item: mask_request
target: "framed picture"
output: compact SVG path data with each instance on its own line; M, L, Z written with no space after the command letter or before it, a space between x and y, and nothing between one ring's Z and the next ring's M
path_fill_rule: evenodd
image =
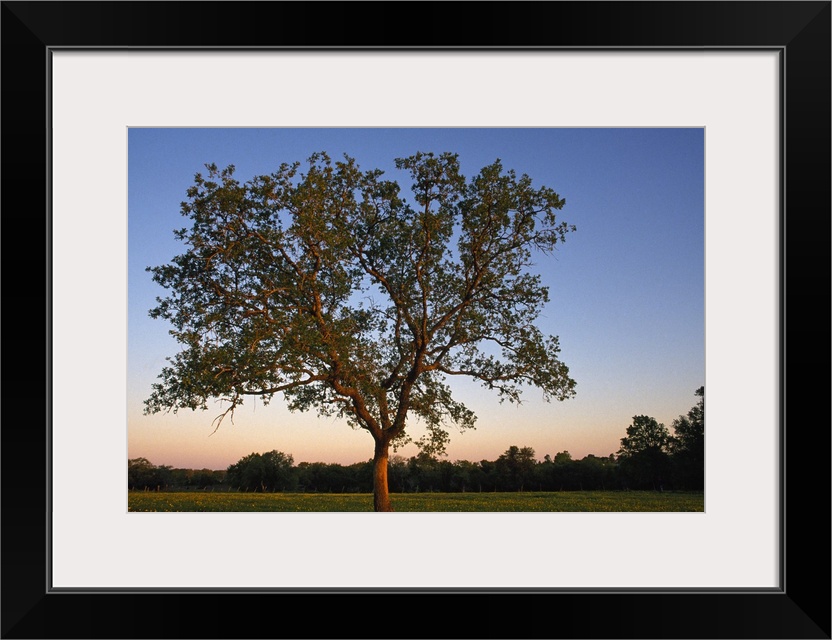
M383 9L396 33L377 31L379 5L348 3L2 3L6 267L6 418L3 433L2 637L480 637L830 638L828 374L818 375L818 357L828 372L830 165L830 2L656 3L404 3ZM705 372L709 395L705 512L662 514L397 514L385 520L373 514L213 514L128 514L125 499L126 405L128 131L141 127L333 127L702 128L705 141ZM270 612L313 606L319 614L306 623ZM376 597L366 621L359 612L365 600L342 596ZM431 608L417 616L404 603ZM458 616L471 603L476 613Z
M305 512L345 512L392 509L397 512L704 512L705 246L705 127L145 127L128 129L128 511L272 511ZM219 380L213 363L207 373L209 386L226 379L228 399L205 398L204 411L173 398L159 384L164 369L167 389L183 388L181 374L160 366L170 355L171 324L148 312L168 286L179 317L201 318L180 289L195 286L190 274L168 280L168 267L155 268L184 250L171 231L185 224L193 230L184 253L195 257L212 237L199 210L229 188L257 202L255 176L275 173L298 185L268 205L281 213L263 221L258 203L244 223L250 249L235 253L245 264L214 260L217 270L200 270L200 291L220 291L229 334L208 323L196 350L226 362ZM328 286L310 291L306 269L284 268L311 255L292 241L277 258L270 245L277 225L298 240L329 215L310 196L322 175L363 184L355 200L333 199L341 223L326 242L343 246L317 265L319 283L351 281L347 298ZM392 224L383 220L419 220L418 194L411 193L409 172L442 171L431 190L430 218L459 231L421 238L435 249L419 258L418 279L412 261L413 223ZM303 372L257 367L266 377L232 373L231 352L270 363L278 343L304 362ZM423 300L431 300L425 324L439 327L420 373L409 320L424 313ZM500 221L474 201L491 199L498 188L509 198L530 188ZM327 387L328 370L353 371L359 362L369 386L353 397L353 373ZM256 266L259 276L226 291L227 272ZM337 364L323 361L317 347L328 335L338 334ZM551 73L550 60L527 57L523 73ZM291 67L299 75L320 74L302 67L324 63L320 55L305 61L296 55ZM317 318L314 305L297 302L307 292L330 302ZM389 417L386 426L373 401L383 388ZM532 364L514 355L521 344L537 348ZM344 53L325 60L328 70L353 63ZM379 202L369 195L395 186L399 195ZM268 321L262 315L263 282L269 282ZM681 92L694 84L677 69L674 75ZM68 230L54 246L79 247ZM419 56L398 58L398 64L425 67ZM582 56L573 63L598 68L601 59ZM472 350L499 360L475 365ZM481 241L486 225L492 225L492 244ZM267 261L250 263L260 249L269 252ZM341 403L357 396L368 410ZM234 382L246 377L265 394ZM290 411L286 405L299 401L308 411ZM369 204L385 216L365 218ZM531 273L519 279L511 271L522 267ZM524 214L534 227L515 226ZM578 394L571 370L581 371ZM513 347L494 356L496 343ZM557 336L554 348L546 348L546 336ZM547 213L521 214L530 205ZM262 60L261 74L278 60ZM178 354L175 367L192 368ZM381 179L365 174L370 169L384 172ZM252 340L241 347L241 328ZM770 164L778 157L769 140ZM629 447L616 458L624 436ZM773 199L767 215L777 218ZM416 385L403 384L412 371ZM240 244L234 235L226 251Z

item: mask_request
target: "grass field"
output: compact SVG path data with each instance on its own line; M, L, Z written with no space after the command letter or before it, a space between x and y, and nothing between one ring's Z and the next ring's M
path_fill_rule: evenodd
M704 512L704 494L700 492L651 492L577 491L571 492L469 493L411 493L390 495L394 510L400 512ZM373 510L372 494L237 493L233 492L149 492L130 491L128 495L128 511L133 512L365 512Z

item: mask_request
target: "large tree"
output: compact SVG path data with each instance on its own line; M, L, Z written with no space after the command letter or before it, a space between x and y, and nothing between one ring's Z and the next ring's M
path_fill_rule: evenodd
M336 162L323 152L310 157L304 174L299 163L281 165L276 172L239 183L233 169L206 165L207 175L197 174L180 211L191 223L174 234L188 249L165 265L148 268L155 282L170 291L149 314L169 321L182 350L169 359L145 404L146 413L184 408L206 409L209 398L225 402L216 426L249 396L259 396L265 403L280 392L291 410L315 409L323 416L338 416L373 436L374 509L391 511L387 480L388 448L410 441L408 417L417 418L426 430L417 443L430 454L442 453L448 438L447 427L474 428L474 412L452 397L449 376L469 376L511 402L519 402L522 385L542 388L545 400L573 397L575 382L560 359L558 337L546 337L534 324L548 299L548 290L531 270L536 253L548 254L575 228L555 217L565 202L551 187L533 187L530 177L505 170L498 159L468 181L461 173L457 154L418 153L394 162L410 176L412 201L405 200L396 182L384 179L382 170L362 171L350 156Z

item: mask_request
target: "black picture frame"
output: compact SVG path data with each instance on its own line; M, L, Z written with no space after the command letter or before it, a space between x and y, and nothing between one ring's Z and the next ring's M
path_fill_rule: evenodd
M658 2L319 3L315 2L2 2L2 276L4 357L2 395L2 562L2 638L253 638L257 637L372 638L408 637L597 638L830 638L830 211L830 2ZM64 47L95 49L158 48L461 48L476 50L507 48L774 50L780 53L782 79L781 250L783 305L781 312L782 588L752 592L727 590L524 592L369 592L56 593L49 591L47 553L49 514L49 274L49 52ZM390 553L370 546L356 551L367 555L368 571L384 568ZM96 407L92 390L89 398L78 398L78 420ZM683 552L669 542L656 553Z

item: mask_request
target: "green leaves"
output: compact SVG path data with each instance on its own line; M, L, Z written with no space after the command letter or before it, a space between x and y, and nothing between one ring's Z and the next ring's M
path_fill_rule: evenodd
M148 268L154 281L169 292L149 314L168 321L183 350L170 359L146 404L146 411L207 408L208 399L225 399L225 416L252 394L267 400L280 392L291 409L341 416L382 442L406 443L408 416L416 417L428 431L419 442L427 451L443 451L449 426L473 429L475 414L452 398L446 376L463 375L477 379L512 402L519 402L521 386L539 386L548 400L573 397L575 384L559 357L558 338L544 335L533 325L548 300L548 291L531 269L535 252L549 252L575 228L555 218L565 201L549 187L534 187L530 178L506 171L498 160L469 181L462 177L457 154L418 153L394 162L411 179L412 203L401 196L401 187L378 170L362 171L352 157L335 162L324 152L309 157L305 171L299 163L281 164L275 173L240 183L233 169L206 165L206 175L197 174L180 209L191 225L174 233L186 248L168 264Z

